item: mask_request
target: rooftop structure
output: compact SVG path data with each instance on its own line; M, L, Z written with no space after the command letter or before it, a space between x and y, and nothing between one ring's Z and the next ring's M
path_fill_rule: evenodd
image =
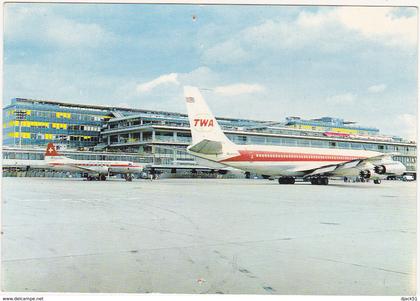
M379 129L371 127L355 126L356 122L352 121L344 121L344 119L338 118L328 117L324 117L316 119L304 120L299 117L287 117L285 125L289 127L297 128L302 129L309 129L316 130L329 131L341 133L353 134L370 135L375 135L379 134Z

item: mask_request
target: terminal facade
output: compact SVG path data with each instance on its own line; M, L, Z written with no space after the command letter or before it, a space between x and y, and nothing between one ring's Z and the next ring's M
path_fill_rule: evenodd
M187 115L181 113L78 104L52 101L15 98L3 110L3 157L23 156L29 159L38 159L42 154L42 150L48 142L56 143L63 151L68 152L70 157L81 159L98 158L109 158L108 154L122 158L130 158L131 161L148 163L152 168L173 167L172 171L179 167L191 167L198 166L194 157L186 152L186 147L192 142ZM399 137L380 134L379 129L354 125L356 122L349 122L338 118L324 117L319 119L305 120L298 117L290 117L283 121L268 121L227 118L216 118L230 140L238 144L266 144L292 146L368 150L400 153L394 159L401 161L409 172L416 173L416 143Z

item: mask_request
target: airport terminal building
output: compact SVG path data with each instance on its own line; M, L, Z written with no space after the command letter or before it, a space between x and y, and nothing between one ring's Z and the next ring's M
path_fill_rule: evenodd
M149 168L170 170L174 174L178 168L207 169L203 166L199 166L194 157L187 153L185 149L192 142L187 115L182 113L105 106L89 105L54 101L13 98L11 103L3 108L3 158L14 159L41 159L47 142L55 142L65 154L78 159L92 159L103 160L112 158L146 163ZM376 128L359 126L339 118L325 117L317 119L305 120L298 117L289 117L282 121L249 120L233 118L216 118L228 137L237 144L262 144L309 147L367 150L400 153L394 159L401 161L411 173L416 173L416 143L396 136L384 135Z

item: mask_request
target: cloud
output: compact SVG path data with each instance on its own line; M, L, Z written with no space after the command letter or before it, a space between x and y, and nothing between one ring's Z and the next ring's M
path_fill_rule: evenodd
M379 84L377 85L373 85L368 88L368 91L371 93L380 93L384 91L388 87L384 84Z
M353 104L356 97L354 94L350 93L344 93L342 94L338 94L327 98L326 101L331 104Z
M158 86L163 85L171 84L178 85L180 84L178 80L178 74L176 73L172 73L168 74L165 74L158 77L148 82L142 83L143 84L138 84L136 87L137 92L149 92Z
M408 15L399 15L394 13L398 9L389 7L341 7L330 10L321 10L315 13L303 12L300 13L295 23L297 25L303 29L325 28L333 24L340 25L349 30L359 34L365 38L388 45L397 46L415 46L417 42L417 18L416 14Z
M159 89L159 94L169 91L174 93L173 87L177 87L185 85L193 85L202 88L206 88L210 89L215 86L214 91L217 95L229 96L249 94L265 91L265 87L259 84L252 84L240 83L229 85L219 85L222 80L214 71L207 67L200 67L198 68L186 73L171 73L162 75L150 81L136 85L135 90L140 93L150 92L159 86L166 86Z
M335 15L340 22L348 28L359 32L366 37L370 39L380 39L385 44L396 46L400 45L401 46L407 45L414 46L417 44L417 14L409 16L400 16L393 13L396 9L389 7L350 7L337 9Z
M65 47L95 47L106 42L110 38L107 34L102 28L102 27L96 24L82 23L78 23L71 20L65 19L55 20L53 24L49 25L46 32L44 33L47 38L51 41L58 45Z
M313 13L301 12L296 23L304 27L322 27L331 22L338 23L348 29L356 32L368 39L379 41L385 44L395 46L415 46L417 42L417 18L416 14L398 14L396 8L388 7L341 7L341 8Z
M51 9L47 9L47 7L38 5L31 6L18 4L8 4L5 10L5 33L6 42L17 43L29 43L37 45L51 45L64 48L71 47L78 47L91 48L109 44L116 40L116 36L112 33L107 31L102 27L96 23L80 22L67 18L56 13Z
M51 68L43 64L4 64L4 84L8 89L4 91L4 103L8 102L11 98L16 97L39 99L46 99L73 102L77 103L100 104L111 103L121 99L114 95L119 86L124 84L126 80L115 77L104 76L93 73L81 73L75 77L73 72L59 68Z
M265 90L265 87L261 85L257 84L253 84L237 83L239 84L235 84L223 86L219 86L214 89L214 92L217 94L227 96L231 96L261 92Z
M415 115L409 114L401 114L397 116L396 121L396 126L401 129L401 133L406 137L412 140L417 140L417 119Z
M244 62L249 59L250 55L237 43L238 42L233 40L229 40L215 45L204 52L203 57L204 62L214 63L231 64L235 64Z
M213 87L219 83L220 79L219 74L215 73L213 70L205 66L201 66L191 71L184 73L178 73L178 78L179 82L183 85L188 85L197 86L203 88L209 88Z
M247 27L237 33L214 44L203 52L202 58L208 63L236 64L248 61L255 61L267 55L267 50L278 56L278 50L306 50L309 46L312 51L317 50L326 53L339 53L362 42L367 41L387 46L413 49L417 44L417 14L395 14L395 8L381 7L341 7L337 8L320 9L315 12L302 11L293 19L269 19L259 24Z

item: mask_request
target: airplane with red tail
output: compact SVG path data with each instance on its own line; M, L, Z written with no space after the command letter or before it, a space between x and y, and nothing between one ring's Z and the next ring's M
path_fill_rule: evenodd
M189 153L202 159L261 175L278 178L279 184L294 184L296 178L301 178L315 185L327 185L329 177L349 177L356 176L366 179L373 179L375 184L379 184L382 178L391 175L401 175L406 171L406 167L400 162L392 159L397 153L385 153L363 150L333 149L306 147L299 147L264 145L237 145L227 138L208 107L198 88L185 85L184 92L193 142L187 149Z
M144 167L136 163L126 161L84 160L77 160L66 157L58 153L54 144L52 143L48 143L45 154L45 165L51 169L61 171L88 173L87 180L106 180L107 176L118 174L124 174L127 181L132 181L132 174L143 172Z

